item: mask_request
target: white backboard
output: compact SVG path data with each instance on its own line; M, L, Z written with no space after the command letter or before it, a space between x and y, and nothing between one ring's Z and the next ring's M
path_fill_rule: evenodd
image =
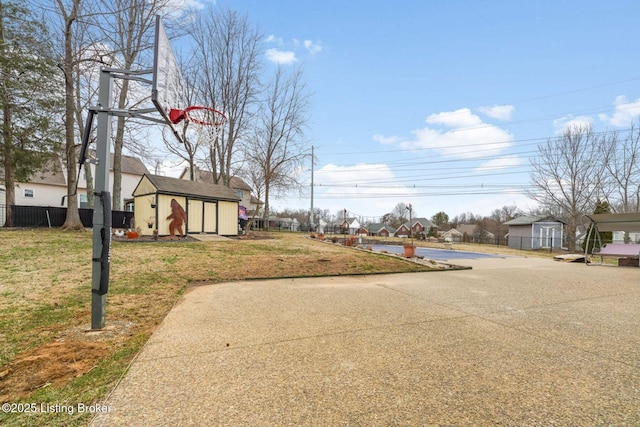
M180 69L172 48L161 21L160 16L156 16L156 28L154 50L153 77L152 86L152 101L167 123L173 130L176 135L176 129L174 124L170 121L169 116L171 109L182 109L186 108L185 94L185 88Z

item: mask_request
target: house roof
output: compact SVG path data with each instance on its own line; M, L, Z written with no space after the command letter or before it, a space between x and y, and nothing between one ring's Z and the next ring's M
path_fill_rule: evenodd
M418 223L422 226L427 229L434 226L434 225L431 221L426 218L414 218L413 221L412 226Z
M184 196L184 195L193 196L198 196L203 198L233 201L238 201L240 200L232 189L226 186L209 183L200 182L149 174L145 174L143 178L146 177L153 184L157 191L168 194Z
M140 175L149 174L149 171L139 158L130 156L122 155L121 162L121 168L122 172L135 175ZM110 160L111 170L113 169L113 161L114 155L113 152L110 156Z
M208 183L214 183L213 173L209 171L196 168L196 181ZM230 180L230 187L234 189L244 190L251 192L251 187L247 184L240 178L236 176L232 176ZM189 172L189 168L185 168L180 175L180 179L185 179L185 177Z
M36 184L45 184L61 186L66 186L66 175L62 167L62 163L59 157L56 156L48 161L43 170L35 172L28 182Z
M66 186L66 173L63 168L63 164L60 157L56 156L49 161L42 170L35 173L29 180L30 183L39 184L45 184L61 186ZM141 176L145 174L149 174L149 171L139 158L125 155L121 156L121 169L122 173ZM110 153L110 170L113 171L113 164L114 154ZM95 153L91 151L89 155L95 159Z
M464 234L458 230L454 228L452 229L451 229L442 233L443 236L447 236L456 235L461 236Z
M528 216L525 215L518 217L504 223L504 225L512 226L525 225L530 225L537 222L546 221L559 222L564 223L564 222L552 216L544 215L532 216Z
M370 231L374 232L378 232L384 229L393 234L396 230L392 227L383 223L371 223L373 224L369 224L366 228Z

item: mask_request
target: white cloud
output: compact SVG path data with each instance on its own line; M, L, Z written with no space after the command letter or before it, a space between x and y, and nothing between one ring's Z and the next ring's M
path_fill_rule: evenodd
M469 159L499 154L504 150L510 147L513 136L507 131L497 126L485 123L468 108L464 108L450 112L443 112L428 116L426 120L427 124L432 125L413 131L414 139L400 142L400 147L410 150L415 149L431 149L440 154L460 158ZM377 136L378 140L387 140L391 141L393 137Z
M381 163L373 164L361 163L356 165L340 166L333 164L327 164L315 172L316 194L319 200L318 205L331 210L345 208L363 214L379 215L392 209L395 204L406 199L417 190L401 185L384 187L397 180L393 171L385 164Z
M268 43L275 43L282 46L283 42L282 38L277 37L274 35L270 35L266 37L265 42Z
M297 62L296 54L292 51L285 51L274 48L271 48L266 50L265 54L268 60L275 63L280 64L291 64Z
M628 101L625 96L617 96L614 102L615 109L613 114L609 116L606 114L600 114L599 117L604 122L617 127L627 127L631 125L633 121L637 120L640 116L640 98L633 101Z
M402 141L403 140L399 137L395 136L386 137L382 135L378 134L374 135L373 135L372 139L377 142L384 145L395 144L396 144Z
M313 55L318 53L322 50L322 46L310 40L304 40L303 44L306 49L309 53Z
M569 115L553 121L553 124L555 128L555 133L560 134L569 128L578 127L593 126L593 119L588 116L575 116Z
M500 106L484 107L477 108L480 112L491 118L508 121L511 120L511 116L515 108L510 105L504 105Z
M474 173L479 173L489 171L511 168L519 166L523 164L523 160L516 155L509 155L494 159L493 159L483 163L479 166L474 169Z

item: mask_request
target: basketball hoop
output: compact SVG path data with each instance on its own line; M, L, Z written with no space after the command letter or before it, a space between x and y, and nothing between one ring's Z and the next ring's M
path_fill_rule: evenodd
M177 124L184 120L195 125L194 131L198 133L198 138L199 142L203 142L212 147L216 140L220 131L227 122L226 116L221 112L211 107L201 106L190 106L183 110L177 109L170 109L169 118L173 124Z

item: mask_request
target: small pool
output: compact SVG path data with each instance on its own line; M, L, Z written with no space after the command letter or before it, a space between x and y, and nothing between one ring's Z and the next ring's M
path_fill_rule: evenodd
M468 259L493 258L503 258L505 256L489 254L464 251L416 247L416 254L428 259L439 260ZM404 250L403 246L393 245L373 245L372 249L379 252L382 251L399 254L403 254Z

